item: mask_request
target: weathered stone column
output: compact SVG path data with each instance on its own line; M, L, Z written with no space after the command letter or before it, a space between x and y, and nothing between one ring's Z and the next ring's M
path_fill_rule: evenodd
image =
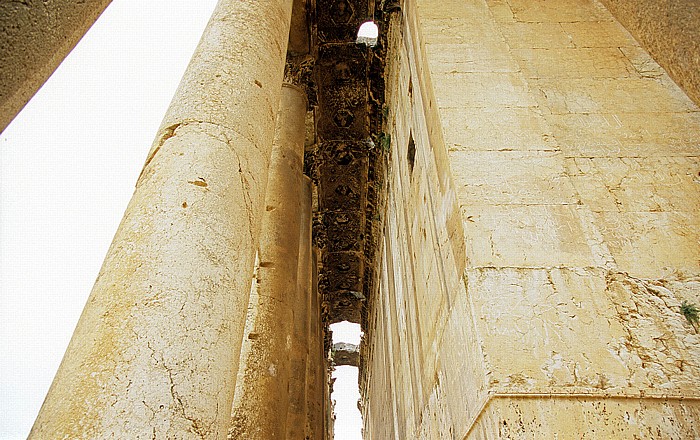
M305 439L307 420L307 366L309 359L309 327L311 292L311 233L312 226L311 199L312 195L311 180L304 176L302 184L299 256L297 278L297 297L292 309L293 315L293 326L291 360L291 372L289 388L289 406L287 420L287 439Z
M284 83L277 124L277 129L268 180L268 191L266 197L266 210L263 220L259 251L260 267L258 272L259 286L259 301L253 330L248 336L252 342L244 377L243 394L240 407L234 408L229 438L244 440L269 440L285 438L289 397L288 393L293 342L293 308L297 302L297 280L300 234L302 183L302 171L305 131L306 95L301 88Z
M318 292L317 261L317 251L313 248L311 256L311 288L309 322L309 355L307 365L307 393L306 397L307 407L307 438L312 439L323 439L324 402L327 398L324 394L325 364L323 353L323 339L321 321L320 301Z
M79 2L72 0L56 0L50 1L25 0L0 2L0 79L0 133L4 130L50 76L109 4L112 0L95 0Z
M136 188L49 393L30 434L31 439L146 438L225 439L229 422L244 323L265 192L266 178L281 87L291 11L291 0L248 1L221 0L202 38L154 144Z

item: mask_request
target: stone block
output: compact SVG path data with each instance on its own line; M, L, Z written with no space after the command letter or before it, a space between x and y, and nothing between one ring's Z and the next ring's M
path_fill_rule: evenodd
M423 17L420 23L422 39L425 44L468 44L477 45L484 42L484 35L490 35L494 36L498 35L498 30L490 20L466 21L466 20L453 17L449 14L436 18L429 18Z
M517 21L528 22L550 22L548 23L589 21L596 22L613 20L610 14L599 2L576 0L559 0L555 2L544 0L509 0L510 6Z
M553 152L489 151L456 151L450 153L450 161L457 191L458 199L461 203L471 205L542 204L577 204L579 199L571 182L564 169L564 158L561 153Z
M691 342L698 339L680 312L679 296L659 282L639 280L622 273L593 268L532 269L510 268L481 268L467 271L469 296L473 305L478 331L484 339L483 347L486 364L490 366L489 387L495 393L574 393L620 395L664 395L691 396L698 392L698 385L694 378L699 372L698 367L688 363L700 356L700 349Z
M434 89L438 107L445 108L449 107L466 108L521 107L531 107L537 105L529 90L527 83L518 74L504 73L456 73L452 74L438 74L432 75Z
M421 19L449 18L454 18L471 21L490 20L490 15L489 10L484 1L480 0L446 0L438 2L421 0L416 1L417 16Z
M640 47L634 46L627 47L620 47L619 49L628 59L639 76L643 78L664 78L667 76L666 72L645 50Z
M606 48L635 47L639 45L636 41L625 28L616 21L602 21L598 22L585 21L579 22L561 23L562 28L569 36L571 40L577 48Z
M506 0L487 0L486 2L490 10L495 21L500 24L507 23L512 23L516 20L510 7L510 6Z
M700 183L700 157L660 157L658 158L596 158L591 160L601 176L602 182L614 195L621 210L632 212L658 212L665 211L700 212L700 193L697 188Z
M564 114L545 114L545 118L552 129L558 143L567 156L600 157L616 157L663 156L667 155L680 156L698 155L700 151L700 113L695 112L685 113L636 113L616 112L616 113Z
M576 207L569 205L526 205L474 206L461 203L467 253L468 267L558 267L563 266L582 267L593 266L597 264L589 244L592 239L582 224Z
M445 142L449 151L499 151L508 150L525 151L529 150L546 151L554 151L558 150L556 141L546 121L537 107L526 108L522 107L501 107L495 108L481 109L477 112L469 112L456 108L446 108L440 109L440 114Z
M525 49L529 48L542 49L571 48L575 47L570 37L562 28L560 23L533 23L516 22L504 24L499 28L509 46L514 49Z
M575 186L585 205L595 212L607 211L638 212L693 212L700 211L700 195L697 190L699 179L700 164L696 157L668 157L630 158L580 158L568 159L572 163L570 171Z
M684 439L699 438L700 431L693 422L700 417L700 405L695 401L669 400L634 398L629 399L619 398L601 400L598 396L585 397L547 396L532 398L510 396L496 399L486 408L484 415L476 422L469 438L556 438L560 440L578 440L591 434L591 438L608 439L636 438L649 439Z
M599 79L583 78L579 79L558 78L554 79L533 79L528 82L534 90L540 89L536 95L543 112L555 114L580 113L611 113L626 112L630 113L679 112L691 112L698 111L698 107L677 87L649 79L636 79L632 78L618 79Z
M478 45L466 44L426 44L427 59L431 73L443 74L460 73L487 72L502 73L519 71L519 66L513 59L507 46L504 42L500 41L495 43L487 43Z
M700 218L697 212L607 212L594 213L595 223L602 236L620 271L626 272L633 276L643 278L661 278L677 271L691 274L700 272L700 250L697 245L700 240Z
M627 58L618 48L601 48L597 49L513 49L513 54L522 70L524 76L530 78L625 78L637 73Z
M625 336L624 328L617 322L615 313L604 293L606 289L604 271L599 269L561 269L479 268L467 271L468 291L474 310L478 331L484 339L483 347L486 363L490 366L489 387L500 392L551 392L558 390L572 392L612 388L622 389L628 386L628 370L624 361L615 355L614 349Z

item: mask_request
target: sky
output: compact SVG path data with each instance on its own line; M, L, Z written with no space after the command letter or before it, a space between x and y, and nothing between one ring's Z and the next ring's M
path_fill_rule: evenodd
M25 439L44 399L128 202L156 131L215 5L217 0L114 0L105 12L42 88L0 136L0 342L3 352L0 358L0 440ZM357 408L357 368L341 367L335 372L337 409L348 408L349 418L339 415L336 425L336 440L360 440L360 417ZM359 338L358 329L342 330L344 342Z
M357 403L360 398L358 383L358 377L359 371L357 367L347 366L337 366L331 375L335 380L331 397L335 402L336 419L334 426L334 440L358 440L362 438L362 418ZM344 321L330 325L333 344L343 342L358 345L360 344L362 335L360 325Z

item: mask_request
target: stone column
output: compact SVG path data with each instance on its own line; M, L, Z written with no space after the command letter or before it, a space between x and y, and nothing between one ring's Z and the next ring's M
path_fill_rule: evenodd
M265 192L266 178L282 81L291 12L291 0L248 1L220 0L169 110L148 158L134 193L60 367L29 437L33 439L140 438L225 439L229 423L241 342Z
M112 0L96 0L79 2L72 0L56 0L50 1L25 0L0 2L0 79L0 133L4 130L50 76L109 4Z
M309 326L309 355L307 365L307 393L306 397L307 411L307 437L311 439L323 439L324 402L327 398L324 394L324 386L323 382L325 378L323 348L323 340L321 320L320 302L317 285L318 281L317 272L317 252L314 248L311 257L311 273L312 279L310 301Z
M309 360L309 327L311 291L311 233L312 225L311 200L312 192L310 179L304 176L302 184L299 260L297 276L297 295L296 302L293 307L293 325L291 361L291 371L289 391L289 407L287 421L287 439L304 439L306 434L307 414L307 364Z
M266 197L266 210L263 220L259 251L260 267L258 273L259 302L253 330L247 337L252 341L244 378L243 393L240 406L234 409L229 439L264 440L285 439L289 392L291 357L297 355L292 351L294 327L292 311L297 302L297 280L300 234L303 156L305 132L306 96L302 89L286 83L282 89L282 97L277 123L277 130L268 180L268 191Z

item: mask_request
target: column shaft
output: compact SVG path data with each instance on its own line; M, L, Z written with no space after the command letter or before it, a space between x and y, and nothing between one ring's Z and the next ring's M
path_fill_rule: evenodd
M317 255L314 249L311 256L312 279L310 301L309 326L309 355L307 365L307 394L306 398L307 406L307 436L311 439L323 439L324 402L325 398L323 382L325 378L323 351L323 339L321 322L320 303L317 285Z
M252 332L247 336L252 342L247 361L240 407L234 408L229 439L268 440L285 438L288 406L291 361L294 336L293 310L297 302L297 279L300 236L303 154L305 131L304 126L306 107L306 96L300 88L286 84L283 88L274 146L268 180L268 191L266 197L266 211L263 217L259 254L260 259L257 314Z
M66 438L134 438L225 439L229 422L242 334L260 225L276 110L278 106L291 13L291 0L248 1L220 0L171 105L139 179L137 187L103 265L58 372L30 434L31 439Z
M289 406L287 422L287 439L305 439L307 420L307 366L309 358L309 326L311 291L311 231L312 227L311 202L311 182L308 177L304 177L302 185L300 236L298 273L297 278L297 289L298 295L293 309L293 328L291 370L289 393Z

